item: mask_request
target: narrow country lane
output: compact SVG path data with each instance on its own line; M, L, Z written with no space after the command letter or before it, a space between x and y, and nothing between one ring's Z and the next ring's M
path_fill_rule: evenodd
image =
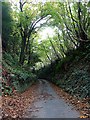
M80 113L73 108L73 106L65 102L65 100L61 98L61 100L54 90L46 80L40 80L39 82L39 86L38 90L39 96L38 96L36 101L31 105L33 106L28 107L28 109L26 111L24 116L22 117L27 118L78 118L80 115Z

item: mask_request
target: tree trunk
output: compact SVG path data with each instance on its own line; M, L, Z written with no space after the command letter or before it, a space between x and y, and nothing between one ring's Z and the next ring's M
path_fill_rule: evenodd
M23 65L25 58L25 53L26 41L26 37L24 37L26 36L22 37L21 49L20 56L20 60L19 61L21 65Z
M55 55L56 55L59 60L60 58L58 54L51 40L49 39L50 42L55 53Z
M30 64L31 56L31 49L29 47L29 53L28 60L28 64ZM29 44L29 46L30 46L30 45Z
M79 29L80 43L80 47L84 49L84 47L87 42L88 38L86 34L83 29L84 29L84 27L81 17L82 11L80 5L81 3L79 1L78 6L78 13L79 25Z
M52 62L52 61L49 56L44 45L42 45L44 49L46 55L49 61Z

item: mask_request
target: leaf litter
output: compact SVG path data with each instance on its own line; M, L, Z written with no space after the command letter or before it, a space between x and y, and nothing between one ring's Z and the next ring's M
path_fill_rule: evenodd
M66 100L66 102L73 104L73 105L75 108L75 109L79 111L81 115L80 118L90 118L90 103L89 105L90 98L85 98L81 100L74 96L74 97L69 94L66 92L61 88L51 83L51 85L59 96L60 97L61 97Z
M22 116L27 108L33 103L36 98L37 94L36 90L38 86L38 84L35 84L33 85L27 90L23 93L21 94L22 93L18 93L15 91L13 96L3 96L2 99L2 117L7 119L12 118L22 118Z
M25 113L26 109L31 106L33 102L37 99L38 99L38 94L37 90L38 88L38 84L35 84L31 86L28 90L21 94L16 92L17 91L15 91L13 96L3 96L2 99L2 110L3 118L6 118L7 120L11 119L10 120L13 118L18 118L16 119L22 118L22 117ZM80 100L75 97L74 97L67 93L62 89L51 83L52 86L56 92L59 96L66 100L66 102L73 104L77 111L78 110L81 114L80 118L90 118L90 113L89 115L90 109L90 107L88 101L90 100L89 98L81 100ZM43 97L47 98L48 96L46 93ZM33 112L32 108L29 112ZM39 109L38 107L37 111Z

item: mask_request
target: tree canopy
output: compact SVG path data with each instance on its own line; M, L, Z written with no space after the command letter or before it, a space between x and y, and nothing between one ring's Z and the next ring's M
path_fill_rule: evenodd
M62 59L66 57L71 55L73 50L80 49L83 51L87 48L90 43L90 2L68 2L70 1L64 2L47 2L41 3L43 2L38 2L36 3L32 1L23 0L17 0L16 2L12 1L10 3L6 2L2 2L2 34L3 52L7 52L5 54L6 58L11 58L8 60L6 60L6 64L9 60L14 62L13 63L13 64L17 64L19 67L19 69L24 69L33 73L35 73L35 70L38 70L48 65L52 65L53 62L58 61L62 61ZM10 64L12 63L8 63L7 67ZM7 53L11 55L8 56ZM44 30L44 35L43 33Z
M10 4L8 3L3 3L3 8L2 6L3 11L2 15L3 23L3 36L3 47L8 50L14 54L16 54L18 57L19 62L21 65L28 64L30 65L32 62L30 61L36 62L40 62L40 64L50 63L52 61L56 59L61 59L61 58L66 56L66 52L72 49L77 49L80 45L83 49L84 44L90 42L90 35L89 31L90 27L90 4L89 2L85 3L77 2L50 2L45 2L43 5L41 2L35 3L33 2L21 1L22 0L18 1L16 6L15 3ZM51 27L55 31L55 35L51 37L49 37L49 33L48 32L48 37L40 42L39 41L40 37L39 36L40 31L42 31L42 27L44 30L47 26L47 25ZM12 8L10 7L13 6Z

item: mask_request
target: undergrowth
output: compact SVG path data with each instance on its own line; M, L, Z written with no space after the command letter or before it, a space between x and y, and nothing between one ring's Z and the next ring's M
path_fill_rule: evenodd
M2 74L2 78L3 76L2 83L2 93L5 94L12 95L13 91L15 90L19 92L23 92L31 85L36 81L36 75L31 72L32 71L28 71L23 67L21 67L17 61L18 61L17 58L18 57L13 56L10 54L6 52L4 52L3 56L3 60L2 65L3 63L2 67L3 65Z
M90 97L90 86L89 88L90 84L90 46L88 46L90 45L86 46L85 50L83 51L78 48L78 49L70 51L70 53L68 56L68 52L66 57L60 60L57 60L51 64L45 67L38 71L39 75L38 73L39 78L43 78L48 80L52 82L63 89L65 91L69 93L73 96L77 97L77 98L81 99L85 98Z

